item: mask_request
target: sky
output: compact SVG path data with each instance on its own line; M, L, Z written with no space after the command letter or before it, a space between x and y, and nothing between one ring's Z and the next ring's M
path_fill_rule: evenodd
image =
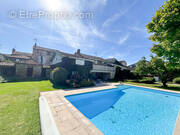
M150 50L153 44L153 42L147 38L151 35L148 34L145 26L150 22L156 11L166 0L0 0L0 53L11 53L13 47L18 51L32 52L32 47L36 41L39 46L55 49L73 54L77 49L81 49L82 53L105 58L115 58L118 60L125 60L129 65L137 62L144 56L149 58L151 52ZM87 12L89 16L85 16ZM58 13L58 17L54 18Z

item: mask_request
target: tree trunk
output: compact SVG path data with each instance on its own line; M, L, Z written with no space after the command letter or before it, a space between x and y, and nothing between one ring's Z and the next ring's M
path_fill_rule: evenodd
M163 87L167 88L167 83L166 85L167 82L166 81L162 81L163 85Z

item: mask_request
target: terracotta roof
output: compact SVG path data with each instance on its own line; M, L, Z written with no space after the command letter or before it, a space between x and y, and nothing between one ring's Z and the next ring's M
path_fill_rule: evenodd
M8 62L0 62L0 66L14 66L15 64L16 63Z
M5 55L6 57L13 58L26 59L31 59L31 57L19 55Z
M18 63L25 64L38 65L42 65L40 64L35 61L31 59L29 60L21 61L15 62Z
M80 54L75 53L75 56L79 56L83 58L94 60L97 60L104 61L106 60L100 57L88 55L80 53Z
M33 46L33 48L47 51L54 52L58 52L65 56L69 57L73 57L82 58L94 60L106 61L106 60L100 57L94 56L83 54L82 53L78 54L77 53L73 54L62 52L58 50L52 49L42 47L35 45L37 46Z
M23 52L15 51L15 53L14 51L12 55L16 55L25 56L32 57L32 54L30 53Z
M47 51L54 52L58 51L59 50L51 49L47 48L38 46L37 45L32 47L35 49L38 49Z

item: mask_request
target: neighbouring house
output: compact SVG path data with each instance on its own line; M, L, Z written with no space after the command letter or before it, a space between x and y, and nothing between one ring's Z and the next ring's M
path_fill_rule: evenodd
M134 71L137 65L137 63L133 64L132 64L128 66L129 69L132 73Z
M0 62L0 74L6 76L16 76L22 78L36 78L41 77L41 75L42 65L38 63L32 58L32 54L23 52L19 52L14 49L12 50L12 54L0 54L1 59Z
M79 49L73 54L62 52L58 50L46 48L39 46L35 44L33 47L33 52L31 53L19 52L14 49L12 50L12 54L0 54L0 75L17 76L26 78L30 77L33 78L37 78L44 77L49 78L50 74L50 71L54 68L58 66L61 66L66 68L69 69L71 68L72 74L74 74L73 68L81 68L88 69L90 73L94 76L95 79L100 79L104 80L113 79L115 75L116 69L117 66L123 69L128 69L127 64L125 61L119 61L114 58L110 59L105 59L100 57L94 56L89 55L81 53L80 49Z

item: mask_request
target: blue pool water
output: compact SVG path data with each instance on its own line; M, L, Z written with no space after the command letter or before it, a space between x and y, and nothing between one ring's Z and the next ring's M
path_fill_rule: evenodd
M180 94L174 94L174 93L158 91L150 89L131 86L126 85L118 86L114 89L113 89L87 93L69 96L65 97L80 111L99 129L106 135L172 135L175 126L176 120L180 106Z

